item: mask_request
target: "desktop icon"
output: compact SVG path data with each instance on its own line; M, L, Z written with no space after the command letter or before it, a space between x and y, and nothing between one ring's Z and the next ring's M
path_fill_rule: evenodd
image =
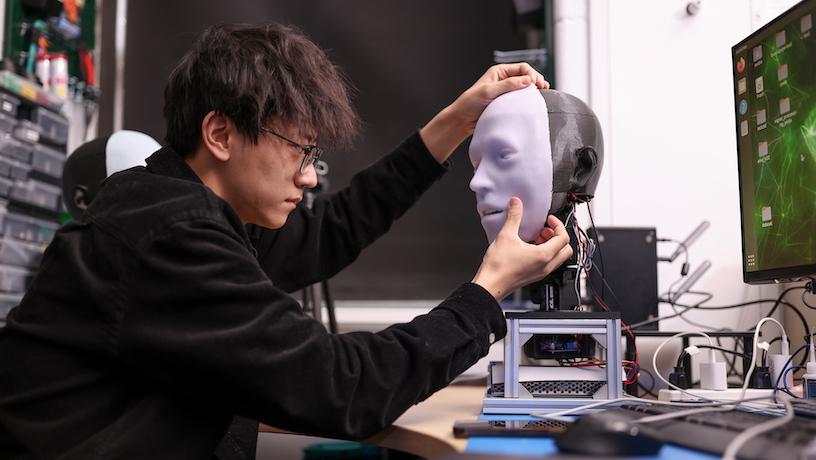
M777 68L778 80L780 81L784 80L788 78L788 65L786 64L782 64Z
M740 56L737 61L736 66L736 71L739 73L743 73L745 69L746 65L746 63L744 57Z
M752 49L753 62L757 62L761 60L763 56L763 49L761 44L756 46Z
M747 113L748 107L747 101L744 99L740 101L739 106L739 111L740 115L744 115Z
M780 114L784 114L789 112L790 110L790 100L789 96L784 98L780 99L779 104Z
M760 76L756 78L755 83L756 94L759 95L764 91L764 80L762 76Z
M766 206L761 208L762 227L768 227L772 226L772 210L770 206Z
M758 127L765 124L767 120L766 119L766 111L765 109L761 109L756 112L756 120Z
M785 29L781 31L776 33L775 37L776 45L777 48L782 48L786 43L786 34Z
M742 94L746 92L747 90L747 85L746 78L742 78L738 80L738 94Z
M766 141L760 141L758 145L758 154L759 158L763 158L767 156L768 156L769 152L768 147L768 142Z
M812 27L812 18L811 14L807 14L800 19L801 32L804 33L809 32Z
M747 135L748 133L748 122L747 120L743 120L740 124L740 132L743 137Z

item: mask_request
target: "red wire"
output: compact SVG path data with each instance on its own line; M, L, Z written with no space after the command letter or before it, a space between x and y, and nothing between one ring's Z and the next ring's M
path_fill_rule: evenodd
M639 370L639 363L638 352L635 338L633 333L628 325L621 319L621 323L625 329L628 335L631 337L635 355L634 362ZM599 297L596 292L592 283L587 283L590 288L592 292L593 297L595 301L604 311L609 312L610 310L605 304ZM632 382L625 382L628 383L634 383Z

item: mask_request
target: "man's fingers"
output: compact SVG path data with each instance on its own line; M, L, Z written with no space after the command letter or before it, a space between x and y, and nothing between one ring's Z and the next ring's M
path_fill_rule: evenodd
M545 265L544 272L548 274L560 267L564 263L572 256L573 252L572 248L567 244L561 248L549 262Z
M555 234L555 233L550 227L546 227L541 230L535 241L535 244L542 244L551 239Z
M496 82L486 84L484 88L485 99L492 100L505 93L527 87L532 83L531 77L527 75L510 77Z
M564 225L558 218L553 215L549 215L547 219L547 223L548 227L552 229L555 235L565 235L569 240L568 234Z
M509 232L518 238L518 232L522 218L523 212L523 206L521 200L517 197L512 197L509 202L506 214L506 219L501 231L502 232Z
M519 63L500 64L493 67L485 76L492 81L498 81L513 77L526 75L530 78L530 82L535 84L537 88L546 89L550 87L544 76L526 62L517 62Z

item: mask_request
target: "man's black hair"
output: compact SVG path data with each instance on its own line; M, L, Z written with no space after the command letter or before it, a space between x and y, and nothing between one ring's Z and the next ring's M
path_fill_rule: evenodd
M349 100L349 91L343 75L320 48L294 27L276 24L261 25L218 25L206 29L190 51L185 54L170 75L164 93L165 98L166 142L184 156L193 154L201 141L201 125L205 116L212 111L229 117L241 132L257 143L261 127L275 121L288 125L304 136L315 135L321 145L342 145L350 142L358 130L358 120Z

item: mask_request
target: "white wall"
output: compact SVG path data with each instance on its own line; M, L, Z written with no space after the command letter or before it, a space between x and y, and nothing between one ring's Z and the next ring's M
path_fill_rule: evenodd
M737 166L730 47L795 1L702 1L697 15L686 14L687 0L631 0L627 1L587 0L588 38L589 50L574 49L574 53L589 53L589 101L601 119L606 139L605 173L592 208L598 225L655 226L660 237L683 239L705 218L712 226L689 250L692 269L706 259L714 265L693 289L714 292L712 304L723 305L764 297L777 297L777 287L750 287L742 282ZM693 312L686 317L717 327L746 328L754 324L763 314L758 307L720 312ZM659 268L659 288L662 293L679 275L682 256L673 264L662 263ZM663 330L695 329L678 318L662 323ZM559 87L570 85L569 69L559 68ZM667 243L659 245L660 254L672 253L674 246ZM669 306L661 306L661 314L670 313ZM562 64L556 53L556 68Z

